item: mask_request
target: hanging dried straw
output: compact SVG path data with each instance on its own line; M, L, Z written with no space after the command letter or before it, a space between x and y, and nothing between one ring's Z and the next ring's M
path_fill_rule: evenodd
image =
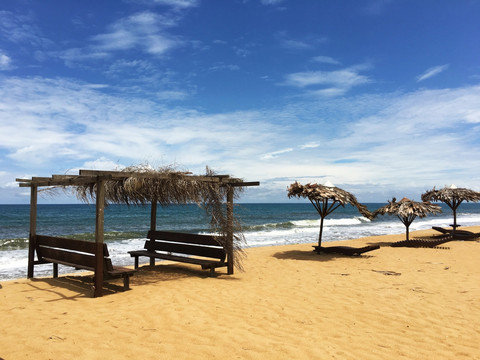
M147 176L133 176L105 181L105 203L136 205L146 205L154 201L163 206L178 204L196 204L204 209L210 217L210 231L218 236L218 240L224 247L228 247L227 234L228 226L225 208L225 200L230 187L229 185L188 176L189 172L177 170L171 166L154 169L147 165L139 165L125 168L122 172L142 174ZM240 222L234 215L233 227L234 266L242 270L242 260L245 255L243 249L246 242ZM88 203L95 201L96 189L96 183L74 186L74 191L78 199ZM244 189L240 186L232 187L235 200ZM215 177L215 173L207 167L205 177Z

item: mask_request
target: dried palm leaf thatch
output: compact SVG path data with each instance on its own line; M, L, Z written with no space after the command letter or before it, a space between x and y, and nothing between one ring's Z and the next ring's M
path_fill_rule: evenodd
M437 190L435 187L432 190L428 191L421 195L422 201L438 201L443 202L449 206L453 210L454 222L453 226L454 232L458 226L456 219L456 211L459 206L463 201L468 202L480 202L480 193L469 189L463 188L458 188L453 184L449 187L445 187L442 189Z
M342 189L332 185L310 184L303 185L297 182L295 182L288 187L288 197L308 198L321 217L320 226L318 247L317 252L321 252L321 244L324 218L340 206L344 207L347 204L351 205L357 208L361 214L369 219L373 218L372 213L363 204L359 203L354 195Z
M147 165L125 167L121 172L138 174L137 175L110 179L105 181L105 203L136 205L144 205L155 202L163 206L178 204L195 204L204 209L210 218L210 231L218 236L220 242L227 250L230 245L228 239L228 225L225 202L228 191L233 191L234 199L238 198L244 187L238 185L232 186L215 181L208 181L216 176L215 172L207 167L205 175L192 177L188 171L180 171L171 166L155 169ZM245 255L243 249L246 242L240 221L233 216L233 246L235 267L242 270L242 259ZM77 185L73 189L77 198L88 203L94 201L96 193L96 183Z
M409 241L409 227L416 217L424 218L430 214L434 214L441 213L441 207L437 205L434 205L429 202L416 202L411 200L407 198L404 198L398 202L393 197L392 201L388 201L388 204L378 209L373 212L373 216L389 214L387 215L396 215L402 222L406 228L406 240Z

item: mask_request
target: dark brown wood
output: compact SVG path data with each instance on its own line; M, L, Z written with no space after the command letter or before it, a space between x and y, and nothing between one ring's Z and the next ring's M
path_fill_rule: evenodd
M380 248L381 247L377 245L373 245L371 246L367 246L359 248L344 246L333 246L325 247L313 246L315 250L318 254L323 253L329 254L333 253L350 256L358 256L362 254L363 253L375 250Z
M194 245L177 243L173 243L162 241L155 241L151 240L145 242L145 249L146 249L152 252L155 251L162 251L170 253L174 253L192 255L204 257L215 258L219 259L221 261L225 261L226 253L224 249L219 247L211 247Z
M202 268L205 269L223 267L227 266L227 263L212 260L190 257L161 253L152 253L148 251L144 250L139 250L137 251L132 251L128 253L132 254L137 257L140 256L148 256L153 258L157 258L171 261L188 263L202 265Z
M233 188L229 186L227 193L227 247L226 247L228 259L228 273L229 275L234 273L234 263L233 238L233 205L234 195Z
M216 240L214 236L208 235L195 234L185 233L172 232L162 231L149 231L146 237L152 240L166 240L172 242L179 242L202 245L221 246L221 244Z
M52 262L59 263L65 265L79 268L87 270L94 271L95 270L96 260L94 256L87 254L45 247L40 247L38 253L41 254L42 259Z
M82 240L71 239L69 238L59 237L40 235L36 235L37 246L42 247L42 246L49 247L54 247L92 254L94 255L96 252L96 245L94 242ZM108 254L104 254L104 256L109 256Z
M36 236L37 211L37 189L36 185L31 187L30 210L30 217L29 240L29 248L28 259L27 278L34 278L34 272L35 250L36 246L35 242Z
M69 266L79 269L94 271L96 281L98 275L95 271L96 267L98 268L97 261L97 252L99 245L102 249L100 256L102 263L102 282L107 279L118 278L123 278L124 284L124 289L129 289L129 277L133 275L136 270L115 266L114 267L109 256L107 245L81 240L40 235L36 235L35 240L37 245L36 249L39 260L34 263L36 264L53 263L53 277L58 277L58 264Z
M150 230L155 231L156 229L157 210L157 203L156 199L152 201L151 206L151 217L150 226Z
M95 285L94 296L98 297L102 296L103 280L103 275L104 271L103 266L104 262L103 255L104 229L104 217L105 195L105 190L104 186L105 182L102 178L98 177L96 184L97 189L96 198L96 216L95 233L96 251L95 258L96 256L95 275Z
M151 267L155 264L155 259L162 259L174 261L201 265L203 269L210 269L211 275L214 275L215 268L220 267L227 266L225 249L216 241L215 237L207 235L191 234L161 231L149 231L148 236L149 240L146 241L144 247L147 250L128 251L130 255L135 258L135 270L139 265L138 257L149 257Z

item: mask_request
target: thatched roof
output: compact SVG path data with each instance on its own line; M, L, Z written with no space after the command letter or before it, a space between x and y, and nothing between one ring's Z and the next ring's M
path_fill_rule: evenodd
M393 198L388 204L374 211L374 216L387 214L390 215L396 215L403 218L413 217L417 217L417 216L421 218L425 217L429 214L436 214L441 212L441 207L437 205L432 204L428 202L419 202L413 201L407 198L404 198L398 202L396 202L396 198Z
M342 207L348 204L356 207L362 215L368 218L372 218L372 213L363 204L359 203L354 195L338 187L318 184L309 184L303 185L297 182L295 182L288 187L288 197L306 198L312 202L322 202L330 200L334 203L339 203Z
M435 214L441 212L441 207L437 205L434 205L428 202L416 202L411 200L407 198L403 198L398 203L394 197L388 204L374 211L373 216L375 217L380 214L383 215L387 214L390 215L396 215L406 227L406 240L409 241L409 228L410 224L414 221L417 216L421 218L425 217L429 214Z
M245 182L241 179L233 178L228 175L217 175L207 167L205 175L193 175L187 171L180 171L171 166L155 169L147 165L126 167L123 171L110 171L80 170L78 175L52 175L52 177L34 177L30 179L17 179L21 187L45 187L49 189L62 189L73 192L79 199L87 203L95 201L98 180L102 180L105 191L105 202L114 204L143 205L151 203L157 203L163 206L194 203L203 208L211 218L210 223L210 230L219 235L219 240L226 245L229 226L227 216L224 205L226 201L228 193L233 194L233 198L238 198L239 194L248 186L258 186L260 182ZM234 250L241 250L244 238L240 222L233 217L233 244Z
M438 201L446 203L452 203L465 201L468 202L476 202L480 201L480 193L469 189L463 188L458 188L452 184L450 187L445 187L442 189L437 190L435 187L432 190L428 191L421 195L422 201Z

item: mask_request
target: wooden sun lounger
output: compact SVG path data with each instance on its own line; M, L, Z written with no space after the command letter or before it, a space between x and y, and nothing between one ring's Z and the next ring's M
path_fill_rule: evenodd
M319 253L334 253L346 255L351 256L358 256L366 252L372 251L380 248L381 247L377 245L373 245L371 246L367 246L359 248L350 247L346 246L336 246L322 247L314 246L316 252Z
M447 229L440 227L433 226L432 229L441 233L444 234L452 235L453 236L453 240L472 240L477 239L480 235L479 233L475 233L465 230L459 230Z
M394 247L404 247L425 248L448 249L448 247L440 247L440 245L453 240L453 236L448 234L443 235L435 236L429 238L417 238L409 240L404 240L392 243L391 246Z

